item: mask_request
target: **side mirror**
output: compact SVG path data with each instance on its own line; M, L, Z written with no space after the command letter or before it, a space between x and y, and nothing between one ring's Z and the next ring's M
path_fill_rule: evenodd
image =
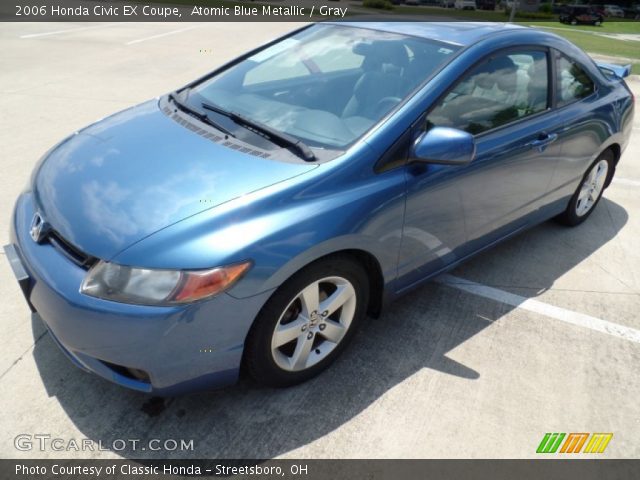
M434 127L418 138L415 143L412 150L411 160L414 161L448 165L464 165L470 163L475 157L476 148L473 135L460 130L446 127Z

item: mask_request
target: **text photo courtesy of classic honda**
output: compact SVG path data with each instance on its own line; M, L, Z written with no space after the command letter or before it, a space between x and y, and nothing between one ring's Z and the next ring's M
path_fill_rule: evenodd
M31 309L42 319L57 344L75 365L123 386L162 396L215 388L234 383L243 372L261 384L282 387L305 381L327 368L347 346L354 333L389 302L489 247L552 217L571 227L588 219L611 180L631 134L634 98L624 80L630 68L597 63L569 41L534 28L488 23L337 22L308 25L236 59L184 87L101 120L67 137L44 155L15 205L10 242L4 249Z

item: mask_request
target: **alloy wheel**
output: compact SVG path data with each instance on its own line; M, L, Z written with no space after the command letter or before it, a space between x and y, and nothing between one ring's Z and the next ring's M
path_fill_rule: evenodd
M604 158L594 165L581 186L575 208L576 214L578 217L582 217L590 211L597 201L604 187L608 173L609 163Z
M272 358L279 367L286 371L300 371L310 368L325 358L335 349L345 336L350 327L356 311L357 297L353 286L347 279L337 276L330 276L313 282L297 294L281 315L272 334L271 345Z

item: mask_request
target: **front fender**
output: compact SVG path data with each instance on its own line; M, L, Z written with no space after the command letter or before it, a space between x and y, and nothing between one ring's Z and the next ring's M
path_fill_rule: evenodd
M386 249L377 239L364 235L350 234L329 239L319 244L314 245L300 253L284 264L256 287L260 291L272 290L278 287L297 272L317 260L332 254L348 251L356 251L366 253L374 258L380 267L385 285L394 280L397 272L397 252L396 248ZM245 289L234 288L229 294L235 297L243 295Z
M276 288L297 271L320 257L342 250L355 249L369 253L378 261L386 283L395 277L404 216L406 180L404 170L398 169L381 174L363 173L362 165L355 161L344 168L327 168L324 175L311 175L304 180L294 179L246 196L174 224L121 252L113 261L121 264L160 268L199 269L229 264L245 260L252 260L255 266L228 293L237 298L246 298ZM361 172L359 176L353 175L353 170Z

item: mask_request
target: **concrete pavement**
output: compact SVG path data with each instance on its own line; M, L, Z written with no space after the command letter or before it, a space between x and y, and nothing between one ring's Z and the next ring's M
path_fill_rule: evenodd
M264 389L246 381L225 390L169 400L154 400L79 371L64 358L38 320L33 320L5 259L0 257L0 458L93 457L214 457L383 458L532 457L545 432L614 432L603 458L637 458L640 454L640 419L638 415L640 342L596 331L584 322L570 324L549 313L560 311L570 319L595 318L640 331L640 285L640 162L640 115L636 117L633 142L620 162L617 178L588 222L572 230L549 222L491 250L452 272L454 276L504 292L492 298L435 282L408 295L362 329L344 355L327 373L301 386L284 390ZM0 167L0 242L6 243L12 205L39 157L64 136L103 116L174 89L243 52L295 27L291 24L113 24L0 24L0 112ZM24 452L15 448L16 436L42 434L62 439L62 446L84 439L102 443L103 450L40 450L37 442ZM149 439L193 441L193 449L149 450ZM539 313L526 307L528 298L549 306ZM120 447L122 440L139 439L138 449ZM635 78L629 82L638 97L640 82Z

